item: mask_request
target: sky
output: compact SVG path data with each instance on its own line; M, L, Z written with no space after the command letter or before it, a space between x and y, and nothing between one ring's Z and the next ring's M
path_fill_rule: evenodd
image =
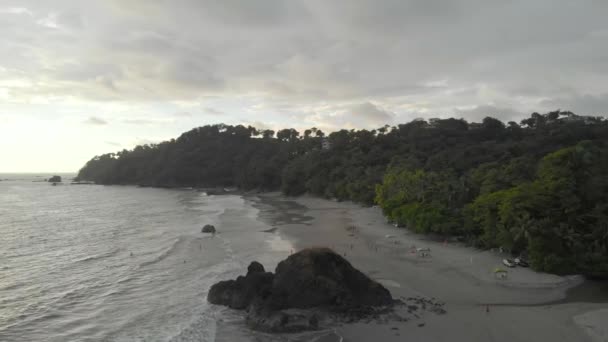
M327 132L343 128L374 128L408 122L416 118L455 117L477 122L489 115L505 121L519 121L534 111L569 110L582 115L606 116L608 105L608 0L464 0L460 1L414 0L155 0L0 0L0 172L76 171L93 156L174 138L193 127L218 123L250 125L265 129L317 127Z

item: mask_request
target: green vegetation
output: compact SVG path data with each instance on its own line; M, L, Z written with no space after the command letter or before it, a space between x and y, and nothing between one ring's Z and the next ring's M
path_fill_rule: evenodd
M537 269L555 273L566 273L581 272L594 276L608 276L608 178L605 173L608 168L608 149L589 141L583 141L572 147L564 148L549 154L540 160L534 179L509 188L481 195L465 206L463 217L467 222L466 228L470 236L486 247L503 246L515 252L529 251L531 264Z
M590 276L608 277L608 122L602 118L582 117L569 112L556 111L542 115L535 113L520 123L510 122L506 125L490 117L477 124L455 119L415 120L406 124L374 130L343 130L327 135L315 128L300 133L292 129L260 131L252 127L220 125L200 127L185 133L175 140L95 157L79 172L79 179L105 184L136 184L148 186L188 186L199 187L236 186L244 190L280 190L289 195L309 194L342 200L351 200L368 205L377 203L389 220L418 232L457 236L481 248L502 247L516 254L527 254L534 269L557 273L583 273ZM322 148L324 138L330 147Z

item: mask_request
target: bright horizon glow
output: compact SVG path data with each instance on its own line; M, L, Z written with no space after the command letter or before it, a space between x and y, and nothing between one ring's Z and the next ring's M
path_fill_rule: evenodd
M486 116L517 122L534 111L569 110L581 115L605 116L608 112L608 2L603 1L561 2L558 7L554 1L518 2L493 2L473 0L442 3L397 0L325 1L320 0L260 1L253 7L250 0L221 1L182 0L179 7L169 1L119 0L95 1L59 0L55 1L9 0L0 3L0 39L0 172L77 172L92 156L175 138L194 127L218 123L251 125L263 129L318 127L327 133L342 128L372 128L411 121L416 118L455 117L478 122Z

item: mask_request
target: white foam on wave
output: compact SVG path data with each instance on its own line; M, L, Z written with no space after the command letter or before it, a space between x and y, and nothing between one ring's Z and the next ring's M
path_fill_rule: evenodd
M208 304L205 304L203 310L203 314L197 319L192 322L189 326L182 330L176 335L170 338L167 342L214 342L216 338L217 324L215 317L213 317L213 311Z
M292 243L278 235L273 235L267 239L269 240L265 241L267 242L271 250L278 252L288 252L293 251L294 247Z
M223 308L209 304L206 300L207 291L211 285L221 280L232 278L241 271L241 264L233 258L233 255L227 254L225 258L220 262L204 270L201 279L204 284L205 292L200 295L205 298L200 307L200 313L195 316L193 320L180 329L178 333L170 338L167 342L214 342L216 339L218 316L222 316L221 312ZM217 239L224 244L229 245L229 242L222 239Z
M140 263L139 267L144 267L153 264L157 263L163 260L172 254L179 246L181 244L185 241L185 237L181 236L177 238L176 238L171 245L171 246L165 249L155 257L151 260L150 260Z
M106 258L111 257L117 255L120 251L119 247L110 251L93 255L92 255L79 259L73 261L77 263L80 262L87 262Z

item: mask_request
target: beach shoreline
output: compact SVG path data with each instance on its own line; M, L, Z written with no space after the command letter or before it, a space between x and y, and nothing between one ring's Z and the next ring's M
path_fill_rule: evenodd
M540 273L524 268L509 269L507 279L497 279L493 271L502 266L501 259L507 255L465 247L459 243L433 241L428 238L388 224L378 208L366 208L350 202L336 202L308 196L289 198L276 193L246 195L260 211L259 218L274 228L269 234L279 234L293 244L296 250L320 246L330 247L348 259L354 266L386 286L396 299L417 296L435 299L445 303L447 314L437 315L426 312L414 321L402 322L346 324L336 328L336 334L346 341L366 341L374 339L397 342L403 334L416 341L454 341L455 336L464 341L603 341L596 336L608 336L599 323L607 304L587 302L568 302L567 291L583 283L581 276L562 276ZM413 251L417 248L430 248L429 256L423 257Z

